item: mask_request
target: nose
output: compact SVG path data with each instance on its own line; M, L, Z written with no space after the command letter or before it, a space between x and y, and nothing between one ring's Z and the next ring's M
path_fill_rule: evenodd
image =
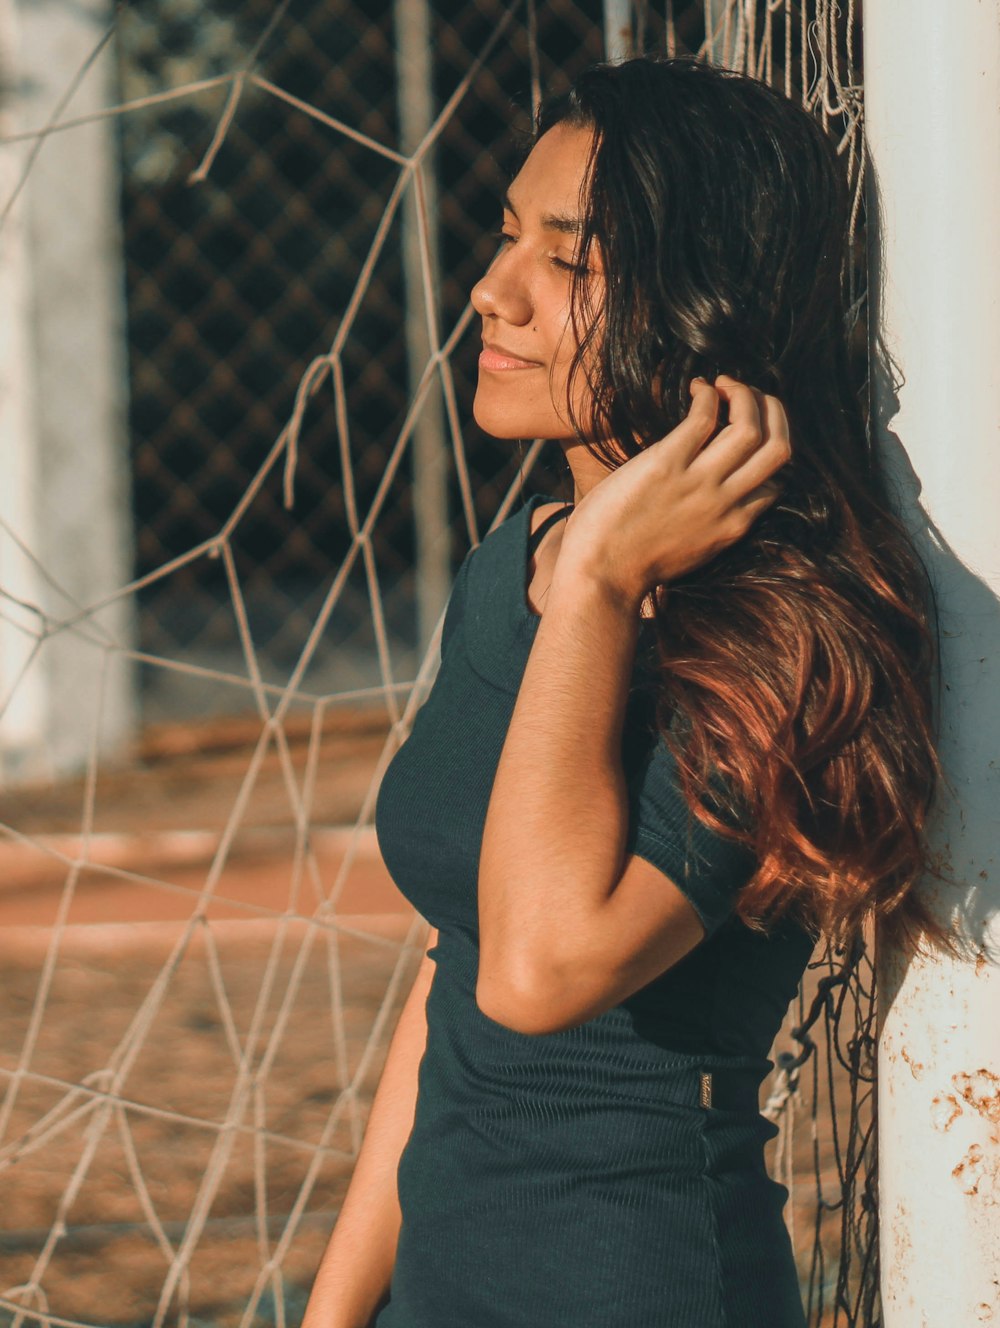
M483 317L492 316L512 325L523 326L532 319L533 305L530 293L515 258L514 246L510 246L499 253L487 269L482 278L473 286L470 296L471 303L476 312Z

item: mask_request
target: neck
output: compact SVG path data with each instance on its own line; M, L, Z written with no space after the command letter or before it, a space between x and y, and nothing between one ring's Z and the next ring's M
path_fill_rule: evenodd
M571 438L558 440L573 478L573 504L578 505L590 490L613 473L588 451L582 444Z

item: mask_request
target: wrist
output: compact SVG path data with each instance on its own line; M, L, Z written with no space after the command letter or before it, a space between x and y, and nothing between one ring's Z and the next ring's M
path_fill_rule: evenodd
M595 604L617 612L625 619L637 618L650 590L644 586L629 583L626 578L619 576L607 561L586 552L568 549L564 546L560 550L552 580L550 596L567 594L575 599L592 599Z

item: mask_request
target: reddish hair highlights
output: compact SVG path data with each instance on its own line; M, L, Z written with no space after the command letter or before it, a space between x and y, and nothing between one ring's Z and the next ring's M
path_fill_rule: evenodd
M849 941L872 916L900 942L953 944L913 888L929 866L923 830L938 776L932 701L936 655L931 584L904 525L895 513L866 419L863 373L851 365L844 279L850 259L848 184L834 146L817 119L756 79L687 57L644 58L586 70L569 94L542 106L536 134L563 120L594 130L580 250L599 244L607 277L601 309L589 303L585 273L574 277L570 305L580 344L574 368L589 380L599 434L615 443L580 441L610 469L669 431L688 413L690 378L726 372L781 399L790 421L794 458L782 471L783 494L742 539L707 564L657 591L658 722L677 759L686 797L698 818L754 848L759 866L737 903L744 921L762 929L786 911L839 941ZM722 804L706 805L712 786L725 788Z

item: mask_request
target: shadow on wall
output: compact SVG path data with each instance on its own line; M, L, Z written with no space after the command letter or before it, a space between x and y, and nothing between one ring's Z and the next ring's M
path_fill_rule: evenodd
M994 937L1000 902L1000 871L996 867L996 810L1000 803L1000 695L989 677L1000 655L1000 601L990 586L957 556L921 502L922 486L900 436L888 427L900 410L899 392L905 380L886 346L881 327L881 263L870 278L870 316L874 329L870 361L872 380L872 436L877 439L900 514L931 577L935 593L940 667L936 707L940 754L945 773L931 809L928 828L935 872L922 886L925 897L938 916L950 924L965 958L978 966L1000 963L1000 949ZM904 962L884 965L881 992L884 1012L889 1010L902 984L908 964ZM975 483L977 476L960 474L961 454L956 448L956 483ZM951 447L954 440L943 438L940 446Z

